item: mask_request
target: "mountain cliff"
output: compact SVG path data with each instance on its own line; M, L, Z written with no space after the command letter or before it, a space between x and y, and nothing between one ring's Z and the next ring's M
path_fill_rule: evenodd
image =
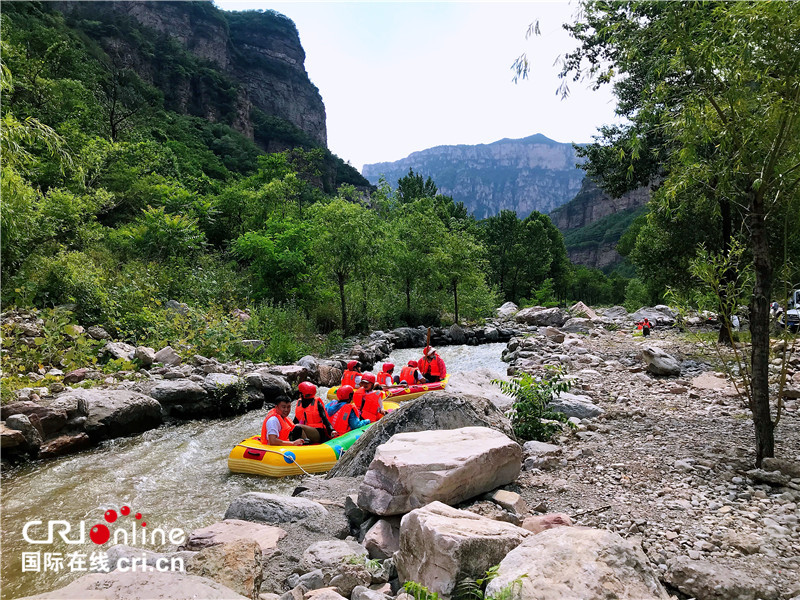
M601 269L606 269L619 263L623 259L616 250L616 246L621 236L635 218L645 212L645 206L650 198L650 191L646 188L640 188L619 198L613 198L605 194L591 179L586 178L574 199L550 213L551 220L562 231L569 258L573 263Z
M319 92L309 79L304 67L305 56L296 27L290 19L274 11L224 12L209 2L157 2L121 1L116 2L56 2L52 6L64 14L69 24L99 42L112 59L112 68L132 69L145 81L163 91L165 108L227 124L252 139L267 151L276 151L300 145L327 145L325 108Z
M578 161L572 144L556 142L540 134L521 139L505 139L489 144L472 145L440 146L416 152L398 161L363 165L362 175L375 185L382 174L392 186L411 169L426 177L431 176L442 194L448 195L461 202L478 218L485 218L496 214L505 209L514 210L521 219L534 211L547 213L571 200L580 189L585 174L575 166Z

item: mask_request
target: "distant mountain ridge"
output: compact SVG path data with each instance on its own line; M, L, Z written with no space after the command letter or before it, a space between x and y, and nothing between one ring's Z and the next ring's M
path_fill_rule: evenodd
M442 194L452 196L456 202L461 202L479 219L494 215L505 209L514 210L521 219L534 211L548 213L571 200L581 188L584 172L575 165L580 161L572 144L553 141L540 133L521 139L502 139L488 144L468 145L443 145L415 152L398 161L363 165L362 175L375 185L382 174L394 188L398 179L408 174L409 169L433 179Z

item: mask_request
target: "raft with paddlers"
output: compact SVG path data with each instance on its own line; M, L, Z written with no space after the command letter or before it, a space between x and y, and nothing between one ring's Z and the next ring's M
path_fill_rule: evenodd
M228 459L228 467L231 472L274 477L280 477L303 474L327 472L333 467L344 452L348 450L371 424L354 430L320 444L297 446L274 446L262 443L260 434L253 436L242 441L233 448ZM393 402L385 402L383 407L387 410L397 409L398 405Z
M386 400L390 400L394 402L401 402L413 399L432 391L439 391L444 390L449 379L449 374L442 381L429 383L409 385L397 385L383 387L387 395ZM336 391L339 386L328 389L327 397L330 401L336 398Z

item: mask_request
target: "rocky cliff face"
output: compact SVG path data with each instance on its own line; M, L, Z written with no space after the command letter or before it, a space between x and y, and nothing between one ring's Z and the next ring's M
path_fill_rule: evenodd
M365 165L361 173L374 185L382 174L393 187L398 179L406 175L410 168L426 177L431 176L442 193L453 197L456 202L461 201L478 219L494 215L505 209L515 210L522 219L533 211L547 213L571 200L580 189L585 174L575 166L578 160L571 144L559 143L539 134L522 139L505 139L490 144L449 146L441 146L413 153L400 161Z
M114 51L126 67L132 68L146 81L161 88L171 109L217 121L225 122L265 146L270 144L269 135L258 136L255 111L288 123L322 146L327 146L325 107L318 90L310 81L304 67L305 56L296 27L291 20L273 11L230 13L218 10L209 2L121 2L57 2L52 6L62 12L73 22L98 39L106 50ZM184 77L174 75L170 81L163 81L164 65L160 61L158 48L169 41L177 42L206 66L200 76ZM126 35L130 29L125 24L135 22L145 35Z
M603 192L591 179L587 178L583 181L580 191L571 201L551 212L550 217L553 222L562 232L587 226L607 216L643 206L650 200L650 191L646 188L640 188L619 198L613 198Z

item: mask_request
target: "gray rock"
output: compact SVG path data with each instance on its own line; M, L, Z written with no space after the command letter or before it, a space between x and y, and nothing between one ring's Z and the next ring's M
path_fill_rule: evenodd
M668 354L659 348L654 346L647 346L642 349L642 357L646 364L646 370L651 373L657 375L680 375L680 364L676 358Z
M281 528L240 520L229 519L192 531L189 535L185 544L180 550L200 551L207 547L231 542L242 539L255 540L260 546L262 553L270 555L277 549L279 540L286 536L286 532Z
M490 401L476 396L451 394L447 391L428 393L416 399L402 403L399 409L393 411L370 427L341 458L326 478L341 477L358 477L366 473L378 447L387 442L395 433L454 429L472 426L490 427L513 438L513 433L509 421Z
M779 597L778 591L751 569L741 571L719 564L708 561L694 560L681 556L669 562L665 580L685 594L705 600L757 600L773 600Z
M5 422L6 427L10 429L19 431L24 436L26 447L35 454L38 450L43 441L41 433L33 426L29 417L23 414L16 414L8 417Z
M503 319L508 319L516 315L519 310L519 308L515 303L511 302L506 302L497 309L497 314L498 318Z
M273 402L276 397L280 395L288 395L291 391L291 387L286 379L271 372L267 368L263 368L246 375L246 380L248 384L261 390L263 393L267 402Z
M228 508L224 518L275 524L296 522L306 519L323 519L327 517L328 512L321 504L305 498L285 496L256 492L248 492L236 498Z
M363 541L364 545L369 553L370 558L375 559L384 559L391 558L399 548L400 522L399 518L379 519L367 532Z
M566 322L567 316L566 312L559 308L530 307L519 311L515 316L515 321L529 325L544 326L551 326L560 327Z
M68 419L66 411L62 409L54 409L32 401L18 401L4 405L0 411L0 417L5 421L10 415L21 414L28 416L35 415L37 416L42 427L43 433L47 436L57 433L65 427Z
M314 590L322 588L324 585L324 575L322 569L317 569L305 574L299 578L298 583L309 590Z
M87 420L84 426L86 432L94 442L139 433L158 427L162 422L161 405L156 400L143 394L126 390L104 389L75 390L59 396L58 400L65 405L81 405L85 406Z
M388 597L384 594L376 590L373 590L364 586L358 586L352 590L351 600L388 600Z
M166 405L177 404L192 404L204 401L208 399L208 394L202 386L195 382L184 379L177 380L165 381L158 384L150 390L150 395L159 402Z
M175 300L169 300L164 305L166 309L171 310L181 315L186 315L189 311L189 306L185 303L181 303Z
M675 318L671 311L667 312L663 312L657 308L646 308L646 307L638 310L631 315L631 319L638 322L646 318L654 325L671 326L675 324Z
M370 585L372 578L371 574L364 564L351 564L345 563L339 564L336 568L336 574L330 581L330 586L335 587L340 594L346 598L350 597L356 587L364 587Z
M591 319L585 318L571 318L565 322L561 328L563 331L571 333L587 333L594 328L594 323Z
M158 351L155 355L155 361L172 366L180 365L182 361L181 357L175 351L170 345Z
M563 392L551 402L550 407L555 411L564 413L568 417L575 417L583 419L596 417L604 413L604 410L592 402L590 397L582 395L577 395L566 392Z
M615 321L627 319L629 315L627 311L624 307L620 306L616 306L609 308L602 311L602 315L607 318L611 319Z
M319 365L316 358L310 355L306 355L296 361L296 365L303 367L307 371L309 380L318 383L319 369Z
M457 344L462 344L466 343L467 338L465 332L459 325L454 323L449 329L448 333L452 343Z
M107 342L105 346L100 351L101 356L105 355L110 357L113 359L122 359L128 361L134 360L135 347L123 342Z
M96 340L107 340L112 339L110 335L106 330L99 326L90 326L87 330L87 334L92 338Z
M394 348L407 348L422 347L425 345L426 337L426 333L424 330L413 328L404 327L392 330L387 336L393 341Z
M142 346L138 346L135 350L134 355L134 359L138 360L143 368L149 368L156 360L156 354L154 349L148 347Z
M258 350L257 349L266 347L265 341L258 339L248 339L240 341L241 345L252 351Z
M366 548L357 542L342 540L325 540L313 544L307 548L303 554L301 565L304 570L309 571L321 568L337 567L348 558L353 556L364 557L368 556Z
M224 392L229 388L234 388L239 382L240 380L239 376L222 373L210 373L205 378L201 385L208 393L219 393Z

